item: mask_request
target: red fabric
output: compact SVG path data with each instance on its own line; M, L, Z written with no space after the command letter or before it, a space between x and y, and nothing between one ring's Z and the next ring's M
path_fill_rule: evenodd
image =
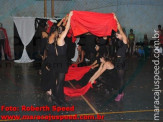
M163 44L163 35L160 35L159 38L160 43Z
M65 81L74 80L78 81L79 80L92 68L89 66L81 67L77 67L77 65L73 64L69 67L68 72L65 76ZM70 88L68 87L64 87L64 93L65 95L73 97L78 96L84 95L92 86L93 85L89 82L87 85L81 88L77 89Z
M12 59L11 54L11 52L8 38L6 30L4 28L0 28L0 30L2 30L4 32L6 40L5 41L5 51L4 49L5 54L9 57L8 58Z
M49 20L47 22L48 26L47 31L47 33L49 33L51 28L53 24L54 23Z
M92 68L90 66L80 67L75 67L77 66L73 67L75 65L71 65L68 70L67 74L65 76L65 81L75 80L78 81Z
M89 82L87 85L79 89L75 89L67 87L64 87L64 94L68 96L75 97L83 95L92 87L92 84Z
M93 34L94 35L102 37L100 36L106 36L111 35L112 30L117 31L117 23L115 19L114 20L114 16L113 13L109 13L103 14L105 13L100 13L84 11L73 11L73 14L71 18L71 27L73 31L74 36L76 36L89 32Z
M72 42L75 43L76 39L74 35L73 36L73 32L71 28L70 28L68 32L67 37L71 38L72 36Z

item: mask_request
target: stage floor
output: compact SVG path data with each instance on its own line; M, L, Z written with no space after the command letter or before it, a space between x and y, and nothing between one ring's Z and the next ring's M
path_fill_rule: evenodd
M74 105L75 111L66 112L44 111L22 111L21 109L18 111L8 111L2 110L2 105L16 107L22 108L20 107L24 105L26 106L44 106L46 105L50 107L54 105L46 102L44 98L45 94L41 91L40 84L41 83L40 76L38 73L38 65L35 63L26 64L10 63L6 63L5 61L1 62L0 71L0 100L1 110L0 115L50 115L48 114L55 115L71 115L75 114L82 115L84 114L89 115L97 115L94 113L98 112L100 115L104 115L104 120L154 120L154 114L153 110L154 106L154 97L152 89L154 88L154 79L153 81L154 73L154 66L150 58L146 60L134 57L128 59L128 68L126 72L125 78L126 84L125 91L125 95L123 100L119 102L114 102L114 96L118 93L106 93L104 89L100 89L96 88L90 89L84 96L80 97L71 98L66 96L66 99L70 106ZM160 120L163 120L163 96L161 93L160 100ZM163 71L160 63L160 75L163 79ZM161 82L160 87L162 88L163 84ZM38 122L42 120L34 120ZM16 121L22 121L21 119Z

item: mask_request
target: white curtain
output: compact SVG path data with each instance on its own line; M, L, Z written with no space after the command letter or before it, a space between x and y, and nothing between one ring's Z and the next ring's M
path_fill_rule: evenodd
M19 60L15 60L15 62L20 63L29 63L34 61L35 60L31 60L28 55L26 50L26 46L29 44L33 37L35 33L35 29L34 25L35 19L34 17L14 17L14 22L16 26L18 33L22 42L24 46L24 48L22 56Z

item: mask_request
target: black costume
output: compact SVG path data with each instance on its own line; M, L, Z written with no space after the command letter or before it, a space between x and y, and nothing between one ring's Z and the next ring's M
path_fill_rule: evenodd
M119 77L117 77L117 71L115 68L110 70L106 69L104 73L103 71L103 73L97 80L98 82L103 84L109 91L113 91L111 90L114 89L116 90L120 88Z
M107 43L107 38L106 40L104 39L102 38L104 37L100 37L99 40L98 46L100 47L98 53L99 51L99 56L102 57L103 57L103 56L108 54L106 45Z
M65 42L67 45L67 57L69 65L71 64L71 59L74 57L75 53L76 44L72 42L72 37L70 37L70 38L66 36L65 41Z
M115 66L117 70L118 74L120 80L121 88L119 91L119 94L121 94L123 90L124 82L124 75L126 67L126 51L128 47L126 43L125 45L124 42L120 40L119 39L118 46L117 57Z
M96 49L95 51L96 42L95 44L96 36L92 35L85 35L86 44L85 42L86 46L85 44L86 54L86 56L89 60L90 58L90 60L91 65L94 61L95 59Z
M44 80L46 80L46 81L44 88L44 90L47 90L52 89L52 93L59 99L63 99L64 100L63 86L64 86L65 73L67 73L68 69L68 64L66 55L67 51L67 47L66 43L62 46L58 46L57 44L53 43L51 44L47 44L46 51L47 49L47 57L45 61L44 62L44 71L46 72L50 72L49 73L46 77L43 73ZM46 67L49 67L47 68L51 71L47 71ZM48 78L49 80L48 82L47 80ZM46 74L48 73L44 73Z

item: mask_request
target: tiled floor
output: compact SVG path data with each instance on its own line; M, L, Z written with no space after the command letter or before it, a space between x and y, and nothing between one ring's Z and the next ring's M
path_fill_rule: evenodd
M37 112L30 112L14 111L16 112L10 111L0 111L0 115L25 115L23 114L30 115L48 115L50 114L55 115L86 114L95 114L95 111L104 116L104 120L153 120L153 109L154 103L153 93L152 89L154 88L153 79L153 64L150 58L146 60L132 57L128 59L128 69L126 72L125 79L126 83L125 88L125 94L124 99L120 102L115 102L114 99L116 92L110 93L106 93L104 89L100 89L94 88L89 90L84 97L79 97L71 98L66 96L66 99L70 106L73 105L75 106L75 111L71 112L59 112L59 113L51 111L45 112L41 111ZM0 71L0 105L20 107L20 109L22 105L29 106L33 105L34 106L43 106L47 105L51 107L53 104L44 101L45 96L40 87L40 77L38 74L38 66L34 63L26 64L22 64L12 63L11 66L9 64L5 65L5 62L1 62ZM160 100L160 120L163 120L163 114L162 116L163 107L162 102L163 104L163 98L162 100L163 95L161 93ZM163 70L161 69L160 75L163 79ZM160 86L162 90L162 82ZM88 105L91 104L92 108ZM21 119L16 121L22 121ZM162 64L159 65L162 67Z

